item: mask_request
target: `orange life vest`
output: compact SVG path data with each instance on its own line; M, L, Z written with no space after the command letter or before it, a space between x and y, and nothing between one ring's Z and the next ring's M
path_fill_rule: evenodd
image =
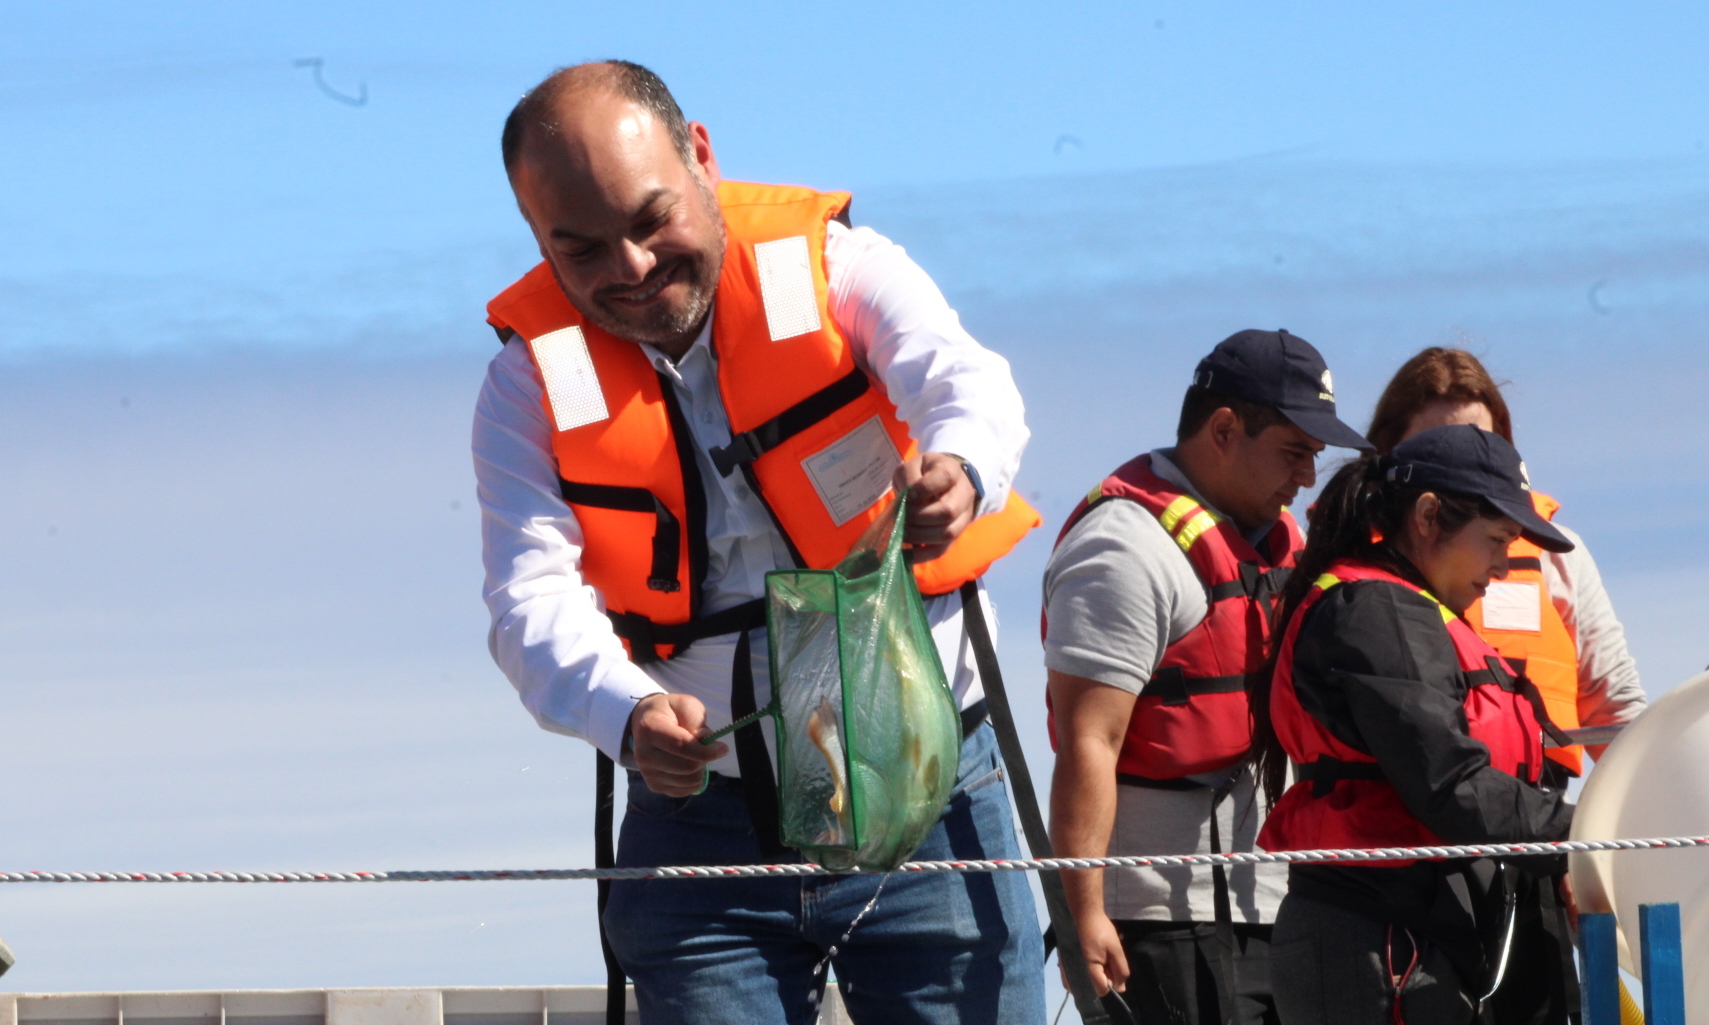
M1542 571L1543 550L1521 537L1509 549L1509 576L1490 583L1488 595L1470 607L1464 617L1473 629L1537 687L1553 724L1564 730L1580 726L1577 701L1579 690L1577 647L1551 598ZM1582 746L1548 748L1546 755L1576 775L1582 770ZM1532 491L1532 500L1538 514L1552 520L1560 504L1548 495Z
M824 257L828 221L843 214L850 196L795 187L726 182L717 189L728 237L713 312L712 345L733 442L710 453L722 473L740 472L770 512L800 566L823 569L838 563L886 503L891 474L918 449L890 400L859 365L831 317ZM727 632L701 616L701 585L706 571L705 502L689 429L672 391L637 344L614 337L584 318L559 288L548 264L541 263L488 304L489 321L504 339L523 338L540 372L562 495L575 513L585 537L581 572L602 593L614 625L637 663L672 657L695 638ZM978 577L1042 520L1013 492L1002 511L977 518L942 556L915 565L916 580L926 595L945 594Z

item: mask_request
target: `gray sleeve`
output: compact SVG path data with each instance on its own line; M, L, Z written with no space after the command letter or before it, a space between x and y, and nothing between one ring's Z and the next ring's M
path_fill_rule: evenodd
M1132 501L1108 500L1094 507L1059 543L1045 571L1044 597L1048 626L1045 642L1045 665L1050 669L1138 693L1150 678L1168 644L1196 626L1208 612L1204 589L1186 558L1153 516Z
M1578 707L1580 723L1589 726L1628 722L1648 705L1634 661L1627 647L1623 628L1615 613L1596 565L1581 537L1569 529L1560 527L1576 547L1572 552L1549 556L1548 581L1551 585L1551 597L1575 639L1578 655L1579 683Z

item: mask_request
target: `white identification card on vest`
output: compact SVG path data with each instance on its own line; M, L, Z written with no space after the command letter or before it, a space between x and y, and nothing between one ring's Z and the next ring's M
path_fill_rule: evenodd
M1539 585L1533 582L1490 581L1483 599L1483 620L1485 629L1534 632L1541 632L1541 595Z
M892 474L901 463L901 457L878 416L874 416L835 443L803 460L802 464L835 524L841 526L870 507L890 490Z

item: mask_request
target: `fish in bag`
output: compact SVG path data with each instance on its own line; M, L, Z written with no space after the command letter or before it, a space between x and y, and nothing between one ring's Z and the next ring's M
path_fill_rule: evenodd
M781 840L827 868L892 870L913 854L940 816L957 776L962 738L958 711L929 628L923 603L902 546L905 494L872 524L839 565L829 570L786 570L767 573L767 611L772 687L777 714Z

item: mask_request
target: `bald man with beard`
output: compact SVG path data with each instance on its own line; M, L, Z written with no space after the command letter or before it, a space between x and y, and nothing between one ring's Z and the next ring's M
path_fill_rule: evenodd
M833 565L896 492L908 491L906 530L938 650L962 712L964 744L955 791L917 858L1019 857L1001 763L963 618L967 601L985 602L979 576L1038 521L1009 488L1029 435L1007 362L971 339L930 278L889 240L849 222L847 194L723 181L706 126L686 121L664 84L644 67L616 60L557 71L518 102L502 134L506 174L545 261L489 304L489 320L504 340L478 400L474 433L493 655L542 728L587 740L628 772L628 802L615 858L620 865L799 862L780 842L771 725L744 725L727 745L699 739L767 703L770 677L763 608L767 570ZM1029 886L1021 873L613 882L601 921L647 1023L811 1023L831 965L852 1018L863 1023L1042 1022L1042 951Z

